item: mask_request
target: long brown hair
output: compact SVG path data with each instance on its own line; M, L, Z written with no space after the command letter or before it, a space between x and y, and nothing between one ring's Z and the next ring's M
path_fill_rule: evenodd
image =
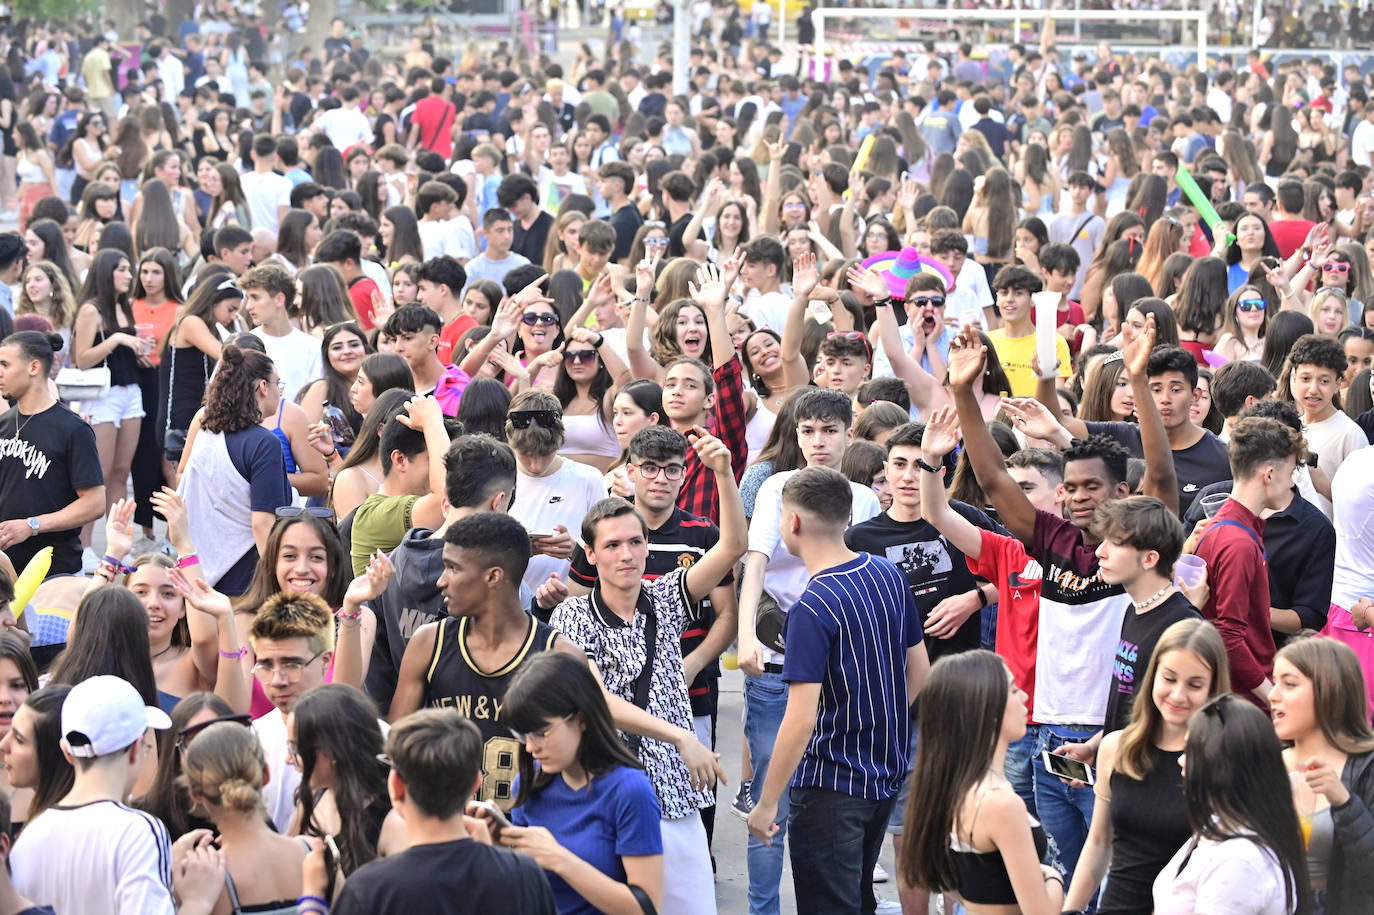
M306 524L315 532L325 549L327 571L320 596L332 609L342 606L345 593L352 579L349 557L336 527L331 520L305 513L296 516L277 518L267 537L263 555L258 563L252 580L245 592L235 600L235 607L240 612L256 613L261 606L281 591L277 578L276 565L283 537L290 528L298 524Z
M1374 732L1370 728L1364 675L1358 658L1351 648L1339 641L1321 638L1306 638L1291 642L1278 652L1276 659L1284 659L1312 682L1312 699L1315 717L1325 739L1334 748L1348 755L1364 754L1374 751Z
M258 424L262 419L255 392L256 382L271 378L273 367L271 359L264 354L229 344L223 348L219 370L211 380L207 389L202 426L208 432L225 433L241 431Z

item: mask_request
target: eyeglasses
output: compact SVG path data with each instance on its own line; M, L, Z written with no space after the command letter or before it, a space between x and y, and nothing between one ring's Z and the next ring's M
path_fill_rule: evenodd
M232 714L220 716L204 722L190 726L180 731L176 735L174 743L176 748L183 753L195 737L203 730L211 725L223 722L229 722L251 727L252 719L250 715L242 714Z
M552 429L556 426L561 414L554 410L526 410L509 412L507 419L513 429L521 430L529 428L532 423L537 423L541 428Z
M278 518L293 518L308 515L312 517L332 520L335 516L335 512L331 509L326 507L306 506L284 506L276 508L274 515Z
M304 668L322 655L323 650L305 660L293 659L286 659L277 664L270 660L259 659L253 666L253 671L258 678L271 681L278 672L282 673L288 682L294 682L299 679Z
M586 350L564 351L564 361L570 364L587 364L594 363L597 359L597 353L595 349L590 349Z
M275 385L280 392L284 393L286 386L286 381L278 379L275 383ZM263 379L264 381L268 381L268 379Z
M669 244L669 239L665 237L653 237L651 238L645 238L644 243L646 247L655 248L666 248Z
M630 465L636 468L641 475L647 479L655 479L661 471L667 480L676 481L683 478L685 471L685 464L673 464L661 465L650 462L630 463Z
M513 736L523 744L533 742L542 744L557 725L571 720L572 715L557 718L538 731L530 732L521 732L514 729L510 729Z
M946 303L946 298L942 296L919 296L905 299L907 306L915 308L923 308L927 306L938 309L944 307Z
M1238 302L1237 307L1239 311L1246 312L1266 309L1266 302L1262 299L1246 299Z
M527 312L521 315L521 322L528 326L535 326L539 325L548 326L552 326L558 324L558 317L556 314Z
M1344 274L1348 273L1350 269L1350 264L1341 262L1330 261L1322 265L1323 272L1330 272Z

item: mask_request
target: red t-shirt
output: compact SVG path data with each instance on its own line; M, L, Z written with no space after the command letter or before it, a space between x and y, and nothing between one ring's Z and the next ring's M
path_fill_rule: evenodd
M466 332L478 323L468 314L461 314L442 329L437 349L437 354L440 361L446 365L460 363L465 353L460 353L456 362L452 357L459 340Z
M1031 558L1020 539L981 529L982 547L979 559L968 557L966 561L971 572L995 584L998 590L998 610L995 647L996 652L1006 663L1016 682L1027 694L1028 721L1034 722L1034 697L1042 572L1039 562Z
M439 154L448 159L452 153L452 127L456 111L454 104L444 97L431 95L417 102L412 115L412 123L419 125L419 141L426 149Z
M1286 259L1292 256L1303 244L1315 223L1307 220L1278 220L1270 222L1269 227L1277 245L1282 259Z
M374 328L372 296L374 292L380 292L380 288L376 282L365 276L358 276L349 285L349 294L363 330L370 330Z

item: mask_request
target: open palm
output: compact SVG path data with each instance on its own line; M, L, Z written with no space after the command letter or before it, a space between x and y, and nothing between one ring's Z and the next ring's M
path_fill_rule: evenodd
M983 375L986 357L986 350L976 332L966 329L956 340L951 347L947 364L949 383L955 387L973 387Z

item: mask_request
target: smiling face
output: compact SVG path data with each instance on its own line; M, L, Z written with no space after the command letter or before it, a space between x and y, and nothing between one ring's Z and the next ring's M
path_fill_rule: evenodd
M1361 370L1370 368L1374 361L1374 340L1358 337L1349 337L1344 344L1344 349L1347 361L1347 367L1343 381L1347 387L1352 383L1355 375Z
M167 568L148 562L129 576L128 588L143 604L148 613L150 645L162 647L170 644L176 624L187 614L184 602L173 586Z
M746 339L744 350L755 373L766 378L774 375L782 367L780 343L772 334L760 331L752 334Z
M350 331L344 330L336 333L329 345L328 355L331 366L338 372L347 377L351 377L357 372L366 352L365 343L359 336Z
M707 392L707 383L700 368L692 363L683 362L674 365L666 372L663 387L663 399L665 412L672 421L685 423L695 421L703 411L710 409L715 395Z
M25 273L23 282L25 293L30 301L36 303L48 302L52 292L52 281L44 270L32 265Z
M1340 376L1329 367L1312 364L1301 364L1293 367L1290 378L1290 390L1295 401L1304 412L1304 417L1307 422L1317 422L1329 418L1335 411L1333 399L1339 388Z
M1126 483L1114 484L1110 482L1105 462L1100 457L1069 461L1065 467L1063 484L1064 500L1069 520L1082 531L1090 527L1096 506L1107 499L1124 497L1127 493Z
M197 169L197 180L201 190L212 197L216 197L221 193L223 188L222 177L213 163L207 160L201 162Z
M682 354L696 358L703 358L707 343L707 322L703 311L695 305L683 306L679 311L674 324L675 339Z
M1152 698L1165 723L1184 728L1192 715L1208 701L1212 689L1213 671L1196 653L1185 649L1176 649L1165 653L1160 657L1152 687Z
M518 333L525 346L526 360L550 351L557 336L557 326L553 323L539 322L533 325L526 323L522 316L535 315L548 315L556 318L556 312L549 304L537 303L526 307L523 311Z

